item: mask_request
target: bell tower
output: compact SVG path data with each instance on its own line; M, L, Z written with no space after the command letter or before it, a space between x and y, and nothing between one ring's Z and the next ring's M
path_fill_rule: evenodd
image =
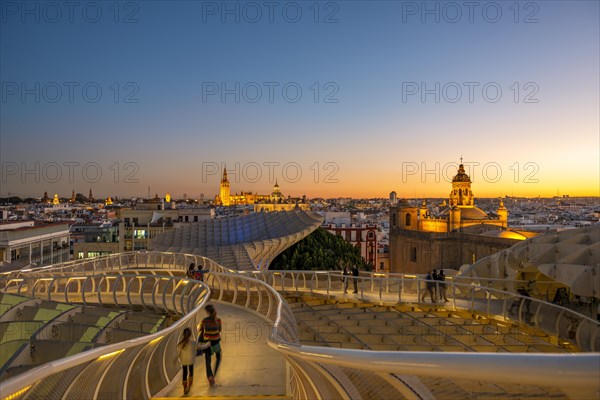
M227 176L227 172L225 167L224 166L224 170L220 185L220 199L223 206L229 206L230 204L230 185Z
M471 189L471 183L470 177L466 174L461 156L461 163L457 172L452 181L452 190L449 197L449 206L451 207L455 206L462 207L474 207L474 196Z
M504 205L502 199L500 199L500 202L498 208L496 212L498 216L499 221L502 223L502 227L507 228L508 226L508 215L509 213L507 209Z

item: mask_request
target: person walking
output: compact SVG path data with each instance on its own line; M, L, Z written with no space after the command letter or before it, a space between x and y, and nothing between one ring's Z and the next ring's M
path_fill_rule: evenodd
M353 279L354 292L352 293L358 293L358 282L359 270L356 264L354 264L353 267L352 271Z
M217 316L217 312L213 305L208 304L205 308L206 313L207 312L208 316L202 320L199 330L201 337L206 341L210 341L210 347L204 350L205 356L206 373L208 381L211 386L215 385L215 378L222 359L220 342L221 320ZM216 364L213 372L211 364L211 360L213 353L216 357Z
M344 267L342 281L343 279L343 284L344 292L346 295L349 282L348 282L350 274L350 271L348 266L346 264Z
M183 395L187 395L189 392L193 382L194 364L196 353L196 342L192 336L192 332L190 328L185 328L183 331L183 335L177 346L178 358L183 370L183 378L182 382L183 386Z

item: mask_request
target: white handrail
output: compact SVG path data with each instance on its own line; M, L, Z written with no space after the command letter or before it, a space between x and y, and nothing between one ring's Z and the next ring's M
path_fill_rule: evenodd
M312 375L302 370L307 363L315 365L345 367L370 373L401 374L424 376L434 376L452 379L473 379L485 381L527 384L562 389L572 396L599 394L600 355L596 353L578 354L482 353L391 352L329 348L299 345L297 341L295 320L285 301L274 287L276 277L281 280L281 290L314 292L313 282L318 282L318 272L305 271L291 272L286 271L266 272L223 273L218 271L228 270L205 258L202 262L215 272L209 275L214 291L218 289L220 299L225 301L224 293L229 292L234 302L238 300L237 291L242 290L248 296L259 296L257 311L274 321L272 333L269 339L269 345L283 354L288 360L296 377L295 382L299 384ZM567 314L586 322L593 322L597 328L596 322L571 310L535 299L484 287L448 282L454 288L466 288L471 307L476 302L473 296L476 291L486 295L481 300L486 301L489 309L490 301L503 301L502 310L506 309L507 298L492 299L492 295L507 296L519 300L521 310L526 299L538 304L537 315L541 306L551 306L560 311L560 316ZM380 283L372 293L380 294L384 282L386 290L404 280L374 277L357 277L362 281ZM134 256L136 265L141 262L143 271L145 257L146 269L149 262L146 253L128 254ZM165 265L161 256L160 267L155 269L153 273L168 272L174 264ZM319 289L332 293L336 292L329 273L326 287ZM294 275L290 285L286 285L286 275L304 273L303 280ZM320 388L311 385L296 393L312 393ZM264 311L262 299L266 294L269 306ZM363 283L360 298L371 292L365 289ZM199 257L199 256L171 254L175 257ZM183 263L177 263L179 271L187 267ZM417 280L417 294L423 280ZM325 370L321 368L313 368L312 373ZM246 296L245 302L241 307L251 304ZM237 280L245 280L245 285L238 285ZM274 318L270 315L274 305ZM312 279L306 279L309 273ZM121 269L122 263L116 268Z
M100 347L71 356L44 364L7 380L2 383L2 392L3 398L9 397L13 394L27 388L31 390L37 382L42 382L44 379L78 366L90 363L112 354L119 355L129 349L143 345L151 345L167 339L170 335L179 335L182 328L190 326L195 329L195 317L202 310L210 295L210 290L207 286L200 282L178 277L162 277L173 282L194 282L197 287L201 288L201 292L195 307L186 314L174 324L158 332L129 340ZM116 280L121 277L129 276L119 271L108 271L108 273L100 276L82 275L78 276L72 275L67 278L57 277L52 280L69 280L80 278L87 280L96 278L103 279L107 276L114 275ZM32 296L37 294L34 290L40 280L44 280L49 278L21 278L32 283ZM156 279L156 275L129 275L132 281L139 278L145 279ZM108 284L105 294L109 292L116 292L117 282L110 291ZM130 285L127 285L129 306L133 305L129 293ZM68 298L69 285L64 285L65 297ZM166 309L171 309L167 301L162 306ZM102 382L96 382L96 393ZM176 353L172 351L171 358L176 357ZM40 293L45 298L45 291ZM166 376L167 381L173 378ZM0 282L7 279L0 278ZM143 299L144 293L139 296ZM100 293L100 285L97 292ZM47 294L50 296L50 289ZM175 307L174 312L178 312Z

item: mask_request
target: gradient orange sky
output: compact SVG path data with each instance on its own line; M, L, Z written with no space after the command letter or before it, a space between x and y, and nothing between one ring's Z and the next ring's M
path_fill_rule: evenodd
M96 196L145 196L153 194L211 198L218 193L220 173L203 177L203 166L226 163L232 170L254 163L263 166L259 179L232 179L231 190L270 193L274 182L269 180L267 163L279 162L275 175L285 195L316 197L387 197L393 189L402 197L447 197L458 160L477 165L471 176L476 197L519 196L600 196L600 42L599 1L493 2L503 9L502 19L492 22L476 13L474 22L404 15L401 1L339 1L334 23L315 22L308 7L301 22L293 23L283 20L250 22L214 17L202 21L202 2L140 1L136 24L117 24L108 17L97 23L59 21L55 23L27 21L11 16L0 27L0 73L3 87L0 144L2 171L0 195L41 196L45 190L68 198L72 191L87 194L91 187ZM50 82L94 83L104 91L98 102L86 101L78 88L72 101L64 94L55 101L17 92L23 83L28 89ZM266 94L255 102L240 93L206 96L206 83L230 89L252 83L261 88L267 82L276 82L278 89L272 102ZM465 87L467 81L478 85L471 102L466 90L456 103L438 93L422 95L436 85ZM287 101L280 89L291 82L300 88L304 96L296 102ZM281 166L297 162L303 174L297 181L282 173ZM496 102L488 100L481 89L491 82L502 90ZM422 94L407 95L407 84L424 89ZM79 163L71 177L65 164ZM123 101L132 90L136 89L133 102ZM97 163L85 172L81 171L86 163ZM538 7L531 19L531 5ZM59 174L52 167L63 166Z

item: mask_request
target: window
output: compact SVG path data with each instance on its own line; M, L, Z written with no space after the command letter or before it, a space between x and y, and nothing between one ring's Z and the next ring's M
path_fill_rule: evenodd
M194 222L198 222L198 216L196 216L198 215L194 216Z
M411 220L412 218L410 213L406 213L405 218L405 225L407 226L411 226Z
M134 230L134 238L137 239L144 239L148 237L145 229L140 229L142 230Z
M108 255L112 253L109 251L94 251L92 252L88 252L88 257L96 257L104 255Z
M77 258L79 259L83 259L84 257L84 253L83 251L79 251L78 254Z
M411 250L411 255L410 259L412 262L416 262L417 260L417 249L416 247L412 247Z
M395 227L396 225L396 213L392 213L392 217L391 224L392 222L392 227Z

